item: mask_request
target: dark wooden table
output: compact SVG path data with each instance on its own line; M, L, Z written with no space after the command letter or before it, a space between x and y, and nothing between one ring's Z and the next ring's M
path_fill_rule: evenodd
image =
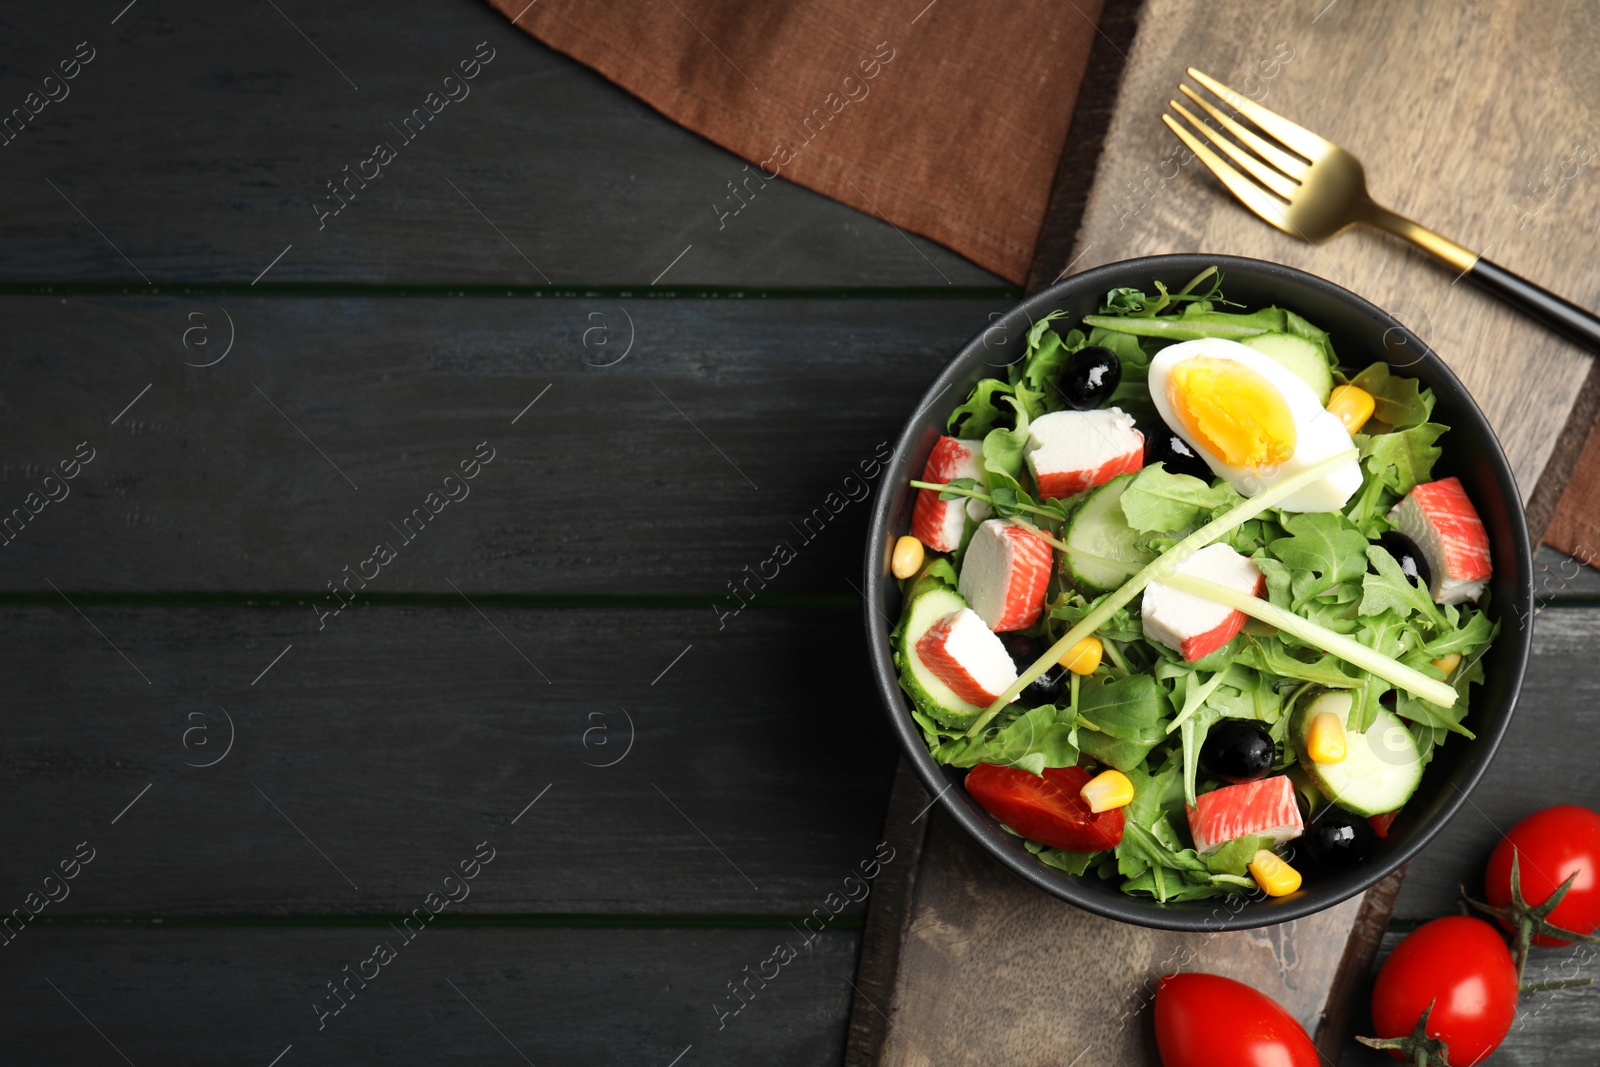
M846 879L876 858L895 755L865 675L856 583L871 479L862 476L940 363L1019 292L940 248L781 181L719 220L744 166L466 0L353 6L112 3L11 8L0 16L5 107L53 95L3 148L0 274L9 355L0 374L0 604L6 719L0 1063L317 1063L826 1064L841 1060L863 911ZM1548 555L1537 658L1518 730L1469 809L1415 865L1398 912L1403 923L1445 911L1504 823L1541 804L1600 793L1583 710L1596 698L1597 576ZM1600 1050L1592 993L1569 990L1529 1014L1499 1063L1593 1063ZM478 58L478 76L409 141L395 128L460 62ZM376 179L351 181L380 140L400 146Z

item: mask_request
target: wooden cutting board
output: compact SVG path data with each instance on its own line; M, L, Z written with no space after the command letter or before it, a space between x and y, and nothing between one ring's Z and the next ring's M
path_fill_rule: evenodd
M897 772L886 837L897 853L877 884L864 933L846 1067L880 1064L913 1067L954 1064L1067 1065L1156 1063L1150 1014L1157 977L1179 970L1199 970L1234 977L1270 992L1307 1027L1332 1063L1345 1038L1342 1025L1378 950L1402 877L1394 875L1364 895L1300 921L1251 931L1186 934L1148 930L1092 915L1043 893L1002 868L931 802L907 762Z
M1374 196L1584 305L1600 306L1600 274L1591 269L1589 242L1571 235L1595 232L1600 213L1576 154L1600 141L1587 101L1600 97L1600 73L1584 59L1600 51L1600 11L1578 2L1538 6L1508 2L1371 5L1352 0L1196 6L1183 0L1108 3L1030 281L1030 291L1088 267L1141 255L1201 250L1252 256L1297 266L1348 287L1391 311L1450 363L1488 414L1518 473L1535 535L1543 529L1600 404L1600 386L1586 354L1503 308L1399 241L1362 230L1316 248L1290 239L1241 209L1196 162L1187 162L1158 117L1192 64L1363 157ZM1196 970L1235 976L1274 996L1305 1024L1331 1063L1348 1039L1349 1010L1363 992L1404 873L1329 911L1279 927L1224 934L1184 934L1145 930L1090 915L1035 890L1000 867L936 809L913 773L901 763L885 833L909 861L888 867L868 911L846 1065L1078 1065L1155 1063L1150 1011L1155 978L1176 970Z

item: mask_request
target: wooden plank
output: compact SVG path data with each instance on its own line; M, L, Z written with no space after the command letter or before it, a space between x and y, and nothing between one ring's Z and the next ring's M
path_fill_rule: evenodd
M751 595L856 594L869 494L905 418L936 370L1005 303L992 300L739 300L239 299L13 297L1 304L13 326L13 358L0 380L0 443L10 460L0 472L0 516L15 519L0 559L0 590L286 590L321 593L348 574L380 572L371 590L722 596L729 611ZM483 441L495 456L472 483L444 483ZM69 484L43 480L85 442L94 457ZM205 322L218 355L185 353L182 333ZM64 352L103 368L95 374L58 374ZM234 322L235 350L209 369L185 364L218 358L229 335L224 311ZM382 541L399 556L387 569L366 563ZM611 348L600 345L600 324L610 324Z
M1319 1022L1310 1033L1325 1062L1335 1062L1350 1038L1353 1021L1359 1016L1363 999L1369 996L1368 978L1381 951L1382 943L1408 868L1403 866L1362 895L1359 907L1344 938L1343 953L1336 965L1324 999Z
M14 8L0 19L4 63L0 87L14 107L87 38L94 57L23 134L7 145L0 192L11 209L0 227L0 280L220 281L248 284L292 244L263 282L586 284L662 284L945 286L1005 284L954 253L780 179L764 182L755 168L668 121L592 72L536 43L484 4L421 0L380 19L361 9L296 2L240 10L186 0L158 8L134 7L111 26L112 14ZM493 57L466 85L443 81L476 54ZM429 93L458 96L429 115ZM380 142L395 153L385 166L371 161Z
M1536 539L1557 542L1588 559L1600 559L1600 532L1586 529L1579 523L1555 523L1559 505L1573 477L1585 446L1600 417L1600 370L1592 363L1572 404L1563 428L1555 440L1548 460L1526 506L1530 535ZM1582 532L1573 537L1572 525Z
M1397 917L1413 921L1454 912L1462 883L1474 894L1480 894L1483 866L1502 832L1531 812L1559 803L1578 803L1600 810L1600 772L1591 756L1593 730L1591 709L1600 704L1600 676L1594 669L1594 650L1600 641L1600 612L1590 608L1547 608L1536 617L1533 653L1511 728L1479 786L1455 817L1413 861L1395 910Z
M1247 980L1276 998L1309 1029L1316 1029L1349 928L1361 905L1359 897L1295 924L1234 933L1163 934L1100 919L1045 894L1005 872L940 810L934 819L919 876L913 922L902 952L900 980L889 1013L891 1026L880 1063L894 1065L1078 1062L1094 1064L1156 1062L1149 1010L1158 976L1180 969L1201 969Z
M1600 275L1592 270L1589 243L1579 237L1600 225L1592 175L1572 162L1573 154L1596 138L1587 103L1600 83L1585 58L1600 41L1600 13L1587 9L1556 21L1511 0L1472 5L1430 2L1395 11L1371 5L1335 4L1323 12L1302 3L1277 0L1227 14L1173 0L1149 0L1078 241L1076 271L1136 255L1201 249L1263 258L1303 268L1353 289L1401 318L1446 360L1475 394L1508 451L1525 494L1531 494L1589 365L1587 355L1464 283L1452 285L1452 273L1394 238L1359 230L1322 246L1309 246L1264 224L1243 209L1197 161L1183 166L1182 147L1159 119L1192 64L1356 153L1365 162L1375 197L1586 306L1600 306ZM1431 57L1438 70L1419 65L1418 57Z
M668 1065L837 1062L842 1050L856 935L824 933L807 948L785 928L680 930L428 929L408 943L384 923L367 928L31 930L10 945L0 962L9 1008L1 1030L10 1062L124 1063L185 1065L290 1064L421 1063ZM720 1027L715 1005L735 1002L727 983L747 981L754 998ZM799 954L763 986L758 974L785 938ZM373 975L364 988L353 978L340 1015L318 1016L338 1003L326 985L360 972ZM383 966L367 963L379 942L394 954Z
M1559 600L1563 598L1592 598L1600 595L1600 572L1591 563L1542 545L1535 556L1534 585L1536 595L1543 600ZM1588 559L1600 564L1600 543L1596 543L1596 554Z
M889 1031L889 1010L900 962L900 952L906 937L932 802L908 761L902 756L897 765L883 836L894 851L895 866L880 878L870 902L862 935L856 976L852 984L853 997L844 1067L869 1067L877 1062Z
M318 631L311 608L44 608L0 610L0 671L8 681L7 745L0 790L6 810L28 813L7 835L6 898L18 902L82 840L100 855L51 915L313 915L408 911L482 840L500 856L458 910L466 913L761 914L801 917L843 906L847 877L876 852L894 755L882 718L841 697L870 691L857 611L749 610L719 632L709 611L604 609L510 610L371 608L356 603Z

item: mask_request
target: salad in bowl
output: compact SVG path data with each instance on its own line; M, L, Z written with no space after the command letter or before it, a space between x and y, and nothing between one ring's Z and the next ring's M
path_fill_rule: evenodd
M1526 652L1494 692L1488 741L1478 739L1474 713L1503 623L1495 602L1496 538L1477 510L1487 492L1503 527L1508 476L1487 486L1445 471L1458 429L1438 416L1435 389L1385 360L1342 362L1328 330L1288 305L1230 300L1228 271L1210 265L1170 288L1159 280L1102 290L1089 315L1052 307L1033 314L1015 359L964 385L921 464L906 467L909 520L882 550L900 597L886 652L917 740L946 781L1019 845L1042 885L1062 874L1158 906L1219 898L1315 898L1325 882L1324 905L1362 888L1405 859L1388 841L1393 823L1415 803L1435 829L1459 801L1435 795L1415 801L1431 762L1454 746L1493 745L1504 727ZM1450 774L1470 788L1488 754L1452 758ZM1525 537L1513 567L1526 570ZM1409 834L1407 856L1427 835ZM1126 906L1095 909L1127 918Z

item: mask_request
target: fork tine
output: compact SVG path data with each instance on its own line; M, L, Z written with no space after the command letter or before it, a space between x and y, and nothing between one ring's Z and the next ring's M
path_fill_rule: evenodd
M1217 134L1181 104L1171 99L1168 104L1201 133L1209 135L1213 146L1221 149L1260 183L1287 201L1291 200L1298 186L1282 174L1265 165L1226 138Z
M1294 179L1303 180L1310 168L1305 162L1275 146L1239 123L1188 87L1180 83L1179 90L1226 129L1272 166Z
M1264 220L1286 232L1295 232L1288 224L1284 203L1270 195L1221 158L1169 115L1163 114L1162 119L1171 130L1191 149L1237 198Z
M1189 75L1229 105L1290 148L1309 159L1315 159L1327 151L1336 147L1333 143L1250 100L1193 67L1186 69Z

